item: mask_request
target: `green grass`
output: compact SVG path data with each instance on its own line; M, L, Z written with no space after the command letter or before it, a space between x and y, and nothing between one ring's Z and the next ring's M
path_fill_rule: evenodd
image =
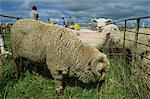
M68 99L135 99L133 98L140 99L147 99L147 97L144 92L145 88L143 84L142 79L141 80L139 75L137 79L132 79L131 72L131 68L127 67L122 64L122 59L118 58L111 57L110 62L111 60L111 67L109 71L107 72L106 79L102 84L97 84L96 86L88 87L83 87L79 85L82 84L75 80L72 81L76 82L71 85L72 84L67 84L67 85L64 91L64 96L61 97L56 94L54 86L54 81L51 79L44 78L44 77L38 74L37 75L33 75L26 71L20 79L16 81L12 79L14 68L10 61L11 61L11 57L8 57L3 67L3 77L1 77L0 88L0 99L54 99L61 99L59 98ZM6 38L6 46L10 46L10 42L9 38Z

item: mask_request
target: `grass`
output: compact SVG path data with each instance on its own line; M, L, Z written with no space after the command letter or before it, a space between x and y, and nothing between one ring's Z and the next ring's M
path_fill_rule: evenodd
M5 61L5 63L3 67L3 77L1 77L0 86L0 99L54 99L61 99L59 98L68 99L147 99L147 97L145 94L145 88L143 84L142 80L139 75L138 78L134 77L132 77L131 72L131 68L128 67L130 66L124 66L122 63L122 59L121 59L117 57L110 57L111 67L109 71L107 73L105 81L101 84L96 84L96 86L86 87L82 87L82 83L81 83L74 79L72 79L74 83L72 85L70 84L67 85L64 91L64 96L57 96L56 92L55 91L54 81L51 79L46 78L38 74L34 75L30 74L27 70L19 80L13 80L12 77L14 68L10 61L11 61L11 57L8 57ZM11 43L9 38L5 38L5 42L9 49Z

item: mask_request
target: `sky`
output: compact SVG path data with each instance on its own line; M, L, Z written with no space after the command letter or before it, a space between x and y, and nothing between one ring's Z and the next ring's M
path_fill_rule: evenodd
M53 20L58 21L63 15L66 19L70 16L72 16L74 20L80 22L78 23L83 23L90 22L90 19L95 18L111 18L114 20L124 19L142 16L149 16L150 14L150 0L0 0L0 14L13 16L25 18L29 17L29 14L31 10L32 5L36 5L38 9L39 17L40 15L40 20L45 21L49 18ZM15 20L4 18L0 17L0 21L15 21Z

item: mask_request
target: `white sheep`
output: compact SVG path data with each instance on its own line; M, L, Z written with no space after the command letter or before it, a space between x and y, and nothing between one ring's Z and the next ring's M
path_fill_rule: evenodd
M120 36L115 36L118 34L120 34L119 28L115 25L113 24L108 24L110 25L106 25L102 31L100 32L87 29L75 30L73 30L69 29L72 31L75 33L76 33L78 39L82 41L84 43L90 46L98 49L99 50L105 45L110 41L108 40L111 40L117 43L118 42L122 39L121 38Z

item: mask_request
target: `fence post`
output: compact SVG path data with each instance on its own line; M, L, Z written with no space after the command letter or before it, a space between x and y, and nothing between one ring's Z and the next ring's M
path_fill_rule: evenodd
M134 64L136 59L137 45L138 37L140 24L140 18L138 18L136 24L136 31L134 40L133 51L132 64L133 66Z
M125 54L126 56L125 51L125 45L126 33L127 24L127 20L125 20L124 29L124 33L123 46L123 52L124 64L126 64L126 59L125 56L126 58Z

